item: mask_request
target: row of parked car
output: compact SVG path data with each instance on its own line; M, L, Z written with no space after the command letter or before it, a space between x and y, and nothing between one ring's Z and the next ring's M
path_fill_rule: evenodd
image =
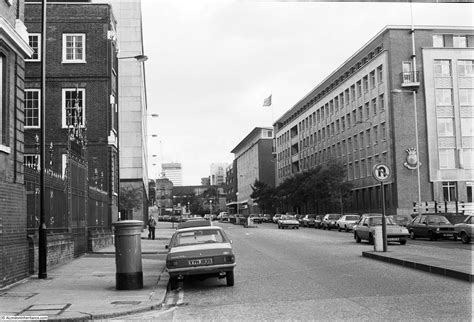
M436 240L442 238L452 238L454 241L460 238L463 243L470 243L474 229L474 222L473 215L466 216L463 222L454 224L449 221L445 216L436 214L424 214L419 216L403 215L386 216L387 234L389 241L397 241L401 244L405 244L408 237L412 239L421 238L428 238L431 240ZM326 230L336 229L339 231L353 231L356 242L363 240L367 240L373 244L374 233L375 227L382 225L382 214L378 213L356 214L348 213L344 215L338 214L315 215L315 214L298 215L286 214L277 214L271 219L274 223L278 224L278 228L287 228L312 227Z

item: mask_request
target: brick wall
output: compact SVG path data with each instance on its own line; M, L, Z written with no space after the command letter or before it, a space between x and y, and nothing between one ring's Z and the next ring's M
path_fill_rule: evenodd
M47 235L47 270L55 266L66 263L74 258L74 242L71 234L56 234L52 235ZM33 236L29 236L28 241L29 260L28 267L29 274L34 274L38 273L38 234Z

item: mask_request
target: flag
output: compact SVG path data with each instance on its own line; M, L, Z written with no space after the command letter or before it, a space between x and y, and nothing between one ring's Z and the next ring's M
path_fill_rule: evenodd
M270 95L270 96L264 99L263 105L264 107L271 106L272 102L272 95Z

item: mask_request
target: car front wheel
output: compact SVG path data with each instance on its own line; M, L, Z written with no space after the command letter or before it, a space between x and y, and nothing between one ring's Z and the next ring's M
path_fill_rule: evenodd
M338 232L341 232L341 228L338 224L338 228L337 226L338 229Z
M410 231L410 237L413 241L414 240L416 239L415 232L414 231Z
M226 274L226 282L227 286L234 286L234 272L232 271L228 271Z
M466 244L470 243L471 239L465 232L462 232L460 236L462 243Z
M373 245L374 243L373 235L371 234L369 234L369 241L368 239L369 243L369 244Z
M358 235L356 232L354 236L355 236L356 243L361 243L361 239Z
M178 285L178 281L177 277L170 277L169 284L171 290L173 290L177 289Z
M405 245L407 241L405 240L407 239L400 239L399 243L400 241L400 245Z

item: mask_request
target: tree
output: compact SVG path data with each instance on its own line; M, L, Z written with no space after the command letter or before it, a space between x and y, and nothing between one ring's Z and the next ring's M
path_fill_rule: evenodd
M121 219L131 219L132 217L133 210L137 210L141 208L143 202L142 199L142 193L140 188L136 187L130 185L128 186L124 186L120 187L120 196L119 203L121 215Z
M273 212L274 208L274 201L275 190L264 182L257 180L256 179L254 183L251 187L253 192L250 196L258 205L261 210L265 213Z

